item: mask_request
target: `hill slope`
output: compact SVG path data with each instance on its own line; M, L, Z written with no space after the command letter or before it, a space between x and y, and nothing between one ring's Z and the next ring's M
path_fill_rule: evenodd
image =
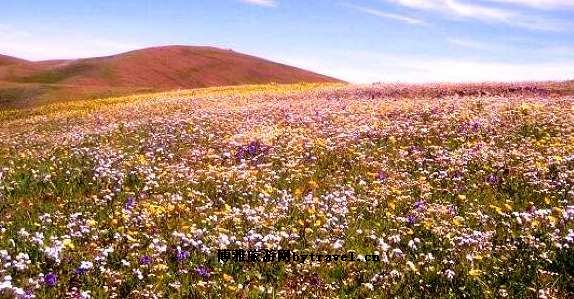
M16 106L28 105L55 100L75 99L142 92L221 86L252 84L279 83L283 84L305 82L340 82L339 80L304 70L232 51L209 47L168 46L143 49L112 56L71 60L59 60L21 63L17 63L12 59L6 59L6 64L0 64L0 104Z
M3 55L0 54L0 66L8 65L13 64L21 63L25 63L26 61L21 59L9 56Z

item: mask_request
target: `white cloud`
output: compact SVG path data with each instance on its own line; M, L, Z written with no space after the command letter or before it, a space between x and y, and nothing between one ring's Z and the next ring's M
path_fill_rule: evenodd
M495 2L512 4L519 5L527 6L535 8L544 9L554 9L564 7L574 7L574 0L488 0L491 2Z
M419 19L403 15L385 12L383 11L366 7L349 4L341 4L344 6L355 9L355 10L371 15L382 18L399 21L414 25L423 25L426 23Z
M40 60L90 57L111 55L140 48L142 45L117 41L91 36L70 33L62 34L51 34L44 32L30 32L13 28L9 26L0 24L0 53L30 60Z
M481 50L490 50L494 47L491 45L477 41L468 39L460 38L447 38L447 42L451 44L456 46L470 49Z
M506 10L479 5L462 3L455 0L390 0L390 1L410 8L428 10L433 10L456 16L471 18L482 20L486 20L507 21L515 14Z
M241 2L253 5L264 6L269 7L273 7L277 6L277 2L274 0L240 0Z
M492 23L502 23L511 26L534 30L553 31L566 31L574 29L574 23L540 16L528 15L520 11L506 9L495 6L472 4L458 0L387 0L388 1L406 7L413 9L439 12L452 17L472 19ZM535 3L535 0L530 1L526 0L493 0L491 1L504 2L524 3L528 2ZM543 0L537 2L557 3L559 1Z
M496 81L502 82L515 81L531 81L564 80L574 79L574 58L553 62L514 63L499 61L484 61L468 59L456 59L440 57L427 57L404 55L399 55L371 52L350 52L340 51L325 59L321 57L289 58L279 59L280 61L345 80L353 83L396 82L422 83L431 82L473 82Z
M406 72L397 78L401 80L420 82L434 82L438 81L455 82L509 81L529 81L552 80L564 80L574 78L574 60L561 63L532 63L522 64L502 62L488 62L468 60L438 59L432 59L421 61L415 60L417 65L411 64L412 67L419 68L411 72ZM388 78L393 79L394 75ZM413 61L411 57L407 59Z

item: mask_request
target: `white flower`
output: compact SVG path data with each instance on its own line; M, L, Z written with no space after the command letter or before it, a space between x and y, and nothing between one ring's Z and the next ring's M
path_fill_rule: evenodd
M449 269L448 269L443 272L443 273L446 278L450 281L454 278L455 274L455 272Z
M396 244L400 242L401 240L401 238L399 234L395 234L397 235L394 235L390 237L389 236L389 240L392 244Z
M13 266L16 270L21 271L22 271L26 270L31 262L29 258L29 255L25 253L20 253L15 257L15 261L13 262Z
M220 248L226 248L230 243L229 237L225 234L220 234L218 238L218 243Z
M390 273L391 277L396 278L400 277L401 275L401 273L400 272L396 270L392 270Z
M60 263L60 255L62 251L63 247L63 245L61 241L56 241L52 247L45 247L43 250L46 257L52 260L58 264Z
M133 271L136 276L139 280L143 280L144 277L143 276L142 272L138 269L134 269Z
M82 261L80 266L79 268L83 270L89 270L93 268L93 263L88 261Z
M380 237L378 246L383 252L387 252L390 248L390 246L385 242L383 238L381 238Z
M11 281L2 281L4 282L0 282L0 290L9 289L13 288L12 287L12 285Z
M29 237L30 234L23 228L21 228L18 233L18 235L25 238Z
M396 248L392 250L393 257L394 256L398 258L402 258L404 255L402 251L400 249Z
M416 250L417 250L417 247L414 241L412 240L411 239L408 243L408 245L411 249Z
M43 246L44 244L44 237L43 233L36 232L32 238L32 243L34 243L40 246Z
M339 249L343 247L343 241L341 240L337 240L332 246L333 249Z

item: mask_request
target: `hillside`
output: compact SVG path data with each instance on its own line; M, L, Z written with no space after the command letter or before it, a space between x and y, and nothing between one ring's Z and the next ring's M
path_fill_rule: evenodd
M28 106L58 100L89 98L144 92L235 85L276 83L285 84L305 82L340 82L339 80L300 69L232 51L209 47L169 46L143 49L112 56L71 60L60 60L20 63L24 61L9 57L0 59L0 106Z
M23 63L27 61L21 59L9 56L3 55L0 54L0 66L8 65L12 64Z

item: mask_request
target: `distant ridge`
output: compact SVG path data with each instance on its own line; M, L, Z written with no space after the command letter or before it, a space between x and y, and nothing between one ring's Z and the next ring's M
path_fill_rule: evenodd
M13 64L24 63L28 61L17 58L0 54L0 66Z
M283 84L310 82L316 83L341 82L340 80L301 69L233 51L210 47L178 46L166 46L142 49L111 56L69 60L58 60L31 62L7 56L0 56L0 104L11 106L28 105L50 101L119 95L142 92L221 86L276 83Z

